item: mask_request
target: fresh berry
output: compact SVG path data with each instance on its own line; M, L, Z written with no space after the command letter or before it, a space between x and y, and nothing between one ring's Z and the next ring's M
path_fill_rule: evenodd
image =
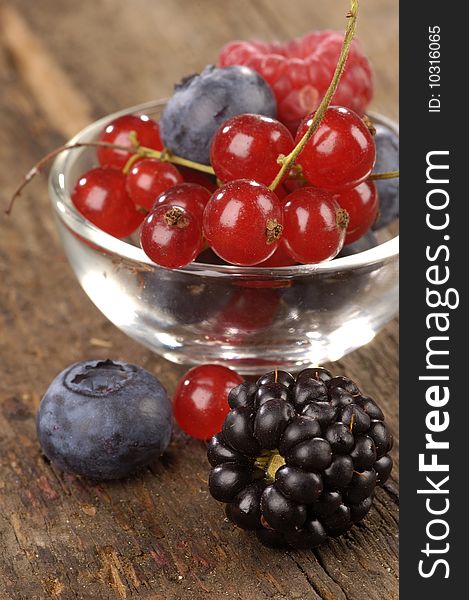
M292 136L286 127L278 121L261 115L249 114L242 114L225 121L218 129L213 137L210 152L210 159L216 175L221 181L226 182L236 179L251 179L269 186L281 168L278 159L281 155L286 156L293 150L294 144Z
M343 41L343 33L334 31L313 31L298 39L293 40L285 44L235 41L224 46L219 57L220 66L243 64L257 70L271 86L276 96L278 107L278 118L294 132L305 115L316 110L325 93L334 73ZM363 114L373 95L373 83L370 63L363 53L358 42L354 40L337 90L333 98L333 103L350 108L359 114Z
M220 69L209 64L200 74L185 78L175 89L162 114L160 122L162 139L167 147L176 154L199 163L210 164L210 146L213 135L220 125L229 118L239 114L248 113L262 114L274 118L276 114L276 103L272 90L258 73L246 67L236 66Z
M173 411L175 419L181 429L190 436L199 439L209 439L219 431L229 410L228 395L231 389L243 383L243 379L235 371L219 365L202 365L191 369L184 375L178 383L173 398ZM212 459L215 463L228 453L228 458L233 455L239 464L243 462L236 453L228 449L224 450L224 443L222 439L211 442L212 452ZM220 458L213 459L214 455ZM231 477L235 477L232 472Z
M349 256L355 254L368 250L378 245L378 241L375 235L372 231L368 231L368 232L355 242L345 245L337 256L337 258L345 256Z
M399 170L399 138L397 134L387 127L383 125L377 124L374 139L376 147L376 163L373 172L379 173ZM399 178L392 178L394 179L380 180L376 181L377 188L380 207L380 213L378 219L372 228L376 230L390 223L393 219L399 216Z
M202 227L204 209L211 195L208 189L200 185L193 183L181 183L163 192L157 197L152 208L153 211L157 206L168 205L173 205L184 209L190 212L198 221Z
M159 125L154 121L145 115L125 115L116 119L107 125L105 129L99 138L99 141L131 148L132 144L130 137L131 132L135 132L139 145L162 151L164 146L161 141ZM107 147L97 147L97 154L100 165L104 167L112 167L118 169L122 169L125 165L130 157L131 153L118 149Z
M348 219L347 212L340 208L333 196L329 192L314 188L308 187L300 189L287 196L284 211L284 241L286 249L292 258L298 262L306 264L313 264L334 258L343 246Z
M301 165L303 174L312 185L324 189L339 191L356 186L367 178L371 172L375 162L375 146L373 138L369 130L361 118L354 112L346 108L338 106L333 106L328 108L317 130L308 141L299 156L297 162ZM296 144L303 137L311 123L313 115L309 115L300 126L296 138Z
M268 259L259 264L259 266L266 267L276 267L291 266L296 264L296 262L289 254L287 250L283 239L281 239L277 249Z
M277 196L265 186L254 181L245 179L230 181L212 195L205 209L204 216L204 234L215 253L231 264L242 265L254 265L263 261L270 257L277 248L282 231L283 215L281 203Z
M229 263L220 258L217 254L215 254L211 248L207 244L207 246L199 255L196 260L197 263L202 263L210 265L220 265L227 266Z
M158 265L168 268L180 268L192 262L202 249L202 234L199 221L188 211L177 206L161 205L147 215L143 223L140 236L141 246L147 256Z
M371 507L376 485L384 483L392 470L392 460L388 454L392 447L392 437L377 406L369 397L363 396L354 382L346 377L332 377L329 371L319 367L302 371L295 379L291 374L281 371L268 372L255 383L245 382L230 391L228 398L230 409L218 434L209 443L207 455L212 468L209 478L209 490L214 498L226 504L226 514L233 523L241 528L255 531L263 544L276 547L313 548L325 542L328 537L340 535L365 517Z
M165 389L155 377L141 367L109 359L102 361L85 361L72 365L60 373L50 385L41 402L37 417L37 434L43 451L47 458L60 469L98 480L122 478L129 475L137 469L153 462L164 452L169 443L172 427L171 404Z
M80 213L95 225L107 233L119 238L125 238L135 231L142 221L144 216L138 211L129 196L126 189L126 178L122 172L114 169L95 168L81 176L71 194L72 202Z
M216 178L213 176L200 171L196 170L192 168L182 166L178 166L178 169L181 173L185 182L197 184L208 189L212 194L217 188Z
M373 181L365 181L356 187L343 191L336 196L336 200L341 207L346 210L349 216L349 220L346 231L344 244L350 244L360 239L366 232L370 230L378 215L379 206L376 186Z
M157 197L166 190L178 184L183 182L183 178L176 167L169 163L154 159L144 159L137 162L130 171L127 176L126 185L127 192L134 203L138 206L150 211Z

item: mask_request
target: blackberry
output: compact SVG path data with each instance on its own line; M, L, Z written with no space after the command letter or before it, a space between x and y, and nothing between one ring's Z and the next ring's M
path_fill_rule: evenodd
M331 537L340 535L365 517L371 507L376 485L382 485L390 475L393 463L388 453L392 447L392 436L384 422L384 415L375 402L362 393L354 381L344 376L333 377L329 371L319 367L304 370L295 377L283 371L268 372L255 382L245 382L230 391L228 400L231 408L220 432L209 441L208 458L212 468L209 478L210 493L217 500L226 503L226 514L233 523L241 528L255 531L263 545L274 547L314 548Z

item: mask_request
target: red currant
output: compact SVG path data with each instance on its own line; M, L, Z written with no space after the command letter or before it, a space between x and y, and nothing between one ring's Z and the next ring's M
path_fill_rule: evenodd
M230 408L227 400L230 390L243 382L243 378L229 368L217 365L207 364L190 369L181 379L178 383L173 398L173 411L176 422L183 431L195 438L205 440L218 433Z
M283 238L278 246L277 250L266 260L262 262L259 266L266 267L274 267L291 266L295 264L295 262L289 254L287 250Z
M289 195L286 200L284 216L284 238L287 251L298 262L306 264L313 264L334 258L343 246L348 219L347 212L339 206L330 192L310 187L297 190Z
M288 155L295 145L292 136L286 127L278 121L258 114L241 114L225 121L217 131L212 139L210 152L211 162L217 176L221 181L226 182L236 179L247 178L268 185L272 182L281 167L277 161L279 155Z
M285 198L291 193L296 190L309 185L304 178L287 177L276 187L275 192L283 204L285 202Z
M275 194L265 186L254 181L245 179L228 182L212 195L204 211L204 234L215 253L231 264L250 266L265 260L274 253L277 248L282 231L283 217L281 202Z
M203 221L203 215L205 207L211 195L208 189L200 185L192 183L181 183L169 189L158 196L154 204L154 208L163 205L171 205L186 209L199 221L201 228Z
M198 184L208 189L212 193L217 189L217 185L214 181L215 178L212 176L188 167L179 166L178 168L182 175L185 182Z
M163 162L159 160L148 158L140 161L134 165L127 177L127 190L130 197L135 204L150 211L156 199L161 193L184 180L178 169L168 162Z
M143 250L152 261L161 266L168 268L180 268L192 262L200 252L202 248L202 237L200 223L191 213L183 208L167 205L163 205L155 208L145 219L142 226L140 241Z
M347 211L349 218L344 244L349 244L361 238L371 227L377 218L379 207L378 197L376 185L371 181L366 181L354 188L342 192L335 197L340 206Z
M362 119L354 112L346 108L334 106L328 108L317 130L306 144L299 156L297 161L301 166L305 177L313 185L320 188L338 191L356 186L368 177L374 165L376 153L373 137ZM297 132L296 142L297 144L306 132L314 115L314 113L304 120Z
M163 144L160 137L159 125L154 121L145 115L125 115L114 120L108 125L99 137L99 141L107 142L118 145L131 147L130 133L135 132L140 145L157 150L163 150ZM101 166L113 167L117 169L123 168L131 155L130 153L125 151L107 147L97 147L97 153L98 159Z
M80 213L99 228L115 237L121 238L126 237L136 230L142 221L144 216L136 209L126 190L126 178L122 172L114 169L95 168L87 172L79 179L72 192L71 197L72 201Z

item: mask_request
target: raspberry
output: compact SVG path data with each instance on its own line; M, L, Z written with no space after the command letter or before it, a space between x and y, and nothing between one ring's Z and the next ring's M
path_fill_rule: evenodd
M334 377L325 369L319 367L302 371L296 378L283 370L264 374L256 383L244 382L230 391L228 401L230 408L220 432L211 439L208 448L208 459L213 468L208 479L210 492L215 499L225 503L227 517L240 528L254 530L263 544L276 547L313 548L323 543L328 537L341 535L364 518L371 507L376 484L384 484L392 469L392 460L388 454L392 447L392 437L385 423L383 414L372 399L362 394L355 382L345 376Z
M259 42L235 41L229 43L222 48L219 58L220 67L239 64L248 66L258 72L271 86L276 97L278 108L278 119L295 132L301 120L310 112L316 110L332 78L338 59L343 40L343 33L328 30L311 32L300 38L283 44L277 43L271 44ZM355 39L352 45L344 72L332 102L351 109L359 114L363 114L373 95L373 87L371 65Z

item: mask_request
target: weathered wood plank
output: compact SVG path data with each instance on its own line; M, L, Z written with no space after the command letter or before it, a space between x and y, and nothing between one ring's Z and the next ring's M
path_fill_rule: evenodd
M141 364L156 374L171 391L184 369L155 357L119 332L94 308L75 281L60 248L48 205L45 179L40 179L26 190L10 220L0 216L0 486L0 599L73 598L237 598L360 599L397 598L397 468L390 483L379 494L369 517L342 540L334 540L317 551L280 553L262 548L256 541L224 520L222 508L206 492L207 469L204 446L176 431L166 458L128 481L96 485L56 471L42 459L36 440L34 417L40 398L52 377L68 363L92 356L99 358L110 355ZM174 81L214 60L217 49L231 38L259 35L269 38L299 35L311 27L342 27L345 2L323 3L298 0L286 8L280 0L175 1L123 0L72 3L43 0L39 2L3 1L20 34L0 35L0 156L3 202L33 162L81 126L84 119L169 93ZM394 117L397 111L397 58L396 7L392 0L363 3L360 36L375 64L378 91L374 107ZM366 347L344 358L334 369L353 374L370 394L380 398L394 434L398 435L397 364L398 328L394 321ZM52 80L38 84L32 75L37 59L51 65ZM50 101L57 85L61 87L57 103L68 110L66 122L50 111ZM38 57L24 50L23 39L37 49Z

